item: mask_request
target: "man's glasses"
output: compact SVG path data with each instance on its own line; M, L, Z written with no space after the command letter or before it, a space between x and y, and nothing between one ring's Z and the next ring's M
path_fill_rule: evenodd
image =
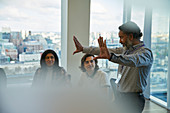
M51 59L49 58L54 59L54 56L49 56L51 57L47 56L46 59Z
M95 61L93 60L89 60L91 61L85 61L86 64L90 63L88 62L92 63Z

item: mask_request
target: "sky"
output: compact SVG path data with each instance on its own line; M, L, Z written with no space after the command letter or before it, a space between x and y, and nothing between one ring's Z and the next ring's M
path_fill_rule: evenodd
M61 0L0 0L0 31L2 27L10 27L12 31L19 31L24 30L52 32L61 32ZM123 23L123 0L91 0L90 19L90 32L105 32L118 31L118 27ZM164 31L168 28L163 26L168 22L167 21L167 16L168 10L164 7L169 7L169 2L161 2L161 4L157 2L153 2L149 7L153 7L153 14L155 18L154 20L153 18L153 23L155 31L159 31L160 30ZM144 14L145 10L143 7L148 4L150 3L146 2L142 2L148 0L131 0L133 1L131 17L132 21L136 22L143 31L144 21ZM166 23L162 25L160 24L166 19ZM163 12L158 12L159 8ZM156 27L158 26L162 26L163 27ZM156 1L160 1L162 0L158 0ZM169 0L165 0L163 1L167 1Z
M61 0L0 0L0 29L2 29L2 27L10 27L12 31L30 30L33 31L47 31L60 32L61 30ZM91 31L97 31L95 32L102 31L110 31L117 30L121 22L122 24L122 16L123 12L122 5L122 0L104 0L106 1L100 0L92 0L91 3L91 23ZM121 6L118 5L121 4ZM120 9L122 10L117 10Z
M10 27L12 31L30 30L33 31L47 31L60 32L61 30L61 5L60 0L0 0L0 29L3 27Z
M90 25L91 23L90 30L91 32L95 31L96 32L101 32L101 31L105 32L118 31L118 27L122 24L123 20L123 0L91 0L91 14Z

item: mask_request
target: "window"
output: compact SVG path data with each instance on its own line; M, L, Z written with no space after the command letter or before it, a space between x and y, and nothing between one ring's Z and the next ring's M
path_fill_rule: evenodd
M97 39L98 39L100 35L106 40L108 48L113 48L121 46L119 43L118 32L119 32L118 27L122 24L123 18L123 0L104 0L106 1L100 0L91 0L91 9L90 28L90 46L98 46L98 44ZM102 59L97 61L99 61L99 67L100 67L105 71L109 73L110 73L111 76L109 77L116 77L118 65L110 62L107 60Z
M153 52L154 58L154 62L152 67L150 80L151 95L165 102L167 102L167 86L168 68L168 52L169 34L169 16L167 10L163 8L155 8L153 9L152 22L152 36L151 40L152 44L151 47Z
M36 70L40 65L40 61L41 53L45 50L49 48L55 50L60 59L61 51L61 14L61 5L60 0L29 0L25 1L21 0L13 0L8 1L2 0L0 6L0 17L1 15L0 24L0 29L1 27L0 36L0 67L4 69L6 73L7 77L7 87L30 87L34 74Z
M131 21L133 21L140 27L142 34L144 30L143 31L144 27L144 22L145 8L145 2L141 1L137 1L133 0L132 8L131 13ZM141 40L143 40L143 36L142 35Z

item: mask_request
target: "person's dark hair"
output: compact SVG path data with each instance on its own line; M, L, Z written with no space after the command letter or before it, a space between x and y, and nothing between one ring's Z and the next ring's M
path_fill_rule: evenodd
M143 34L142 33L140 29L137 24L131 21L129 21L125 23L120 26L119 25L119 30L124 31L122 32L128 35L132 33L134 38L139 39L141 38Z
M86 72L86 69L84 67L84 62L85 62L87 57L91 57L89 56L96 57L92 54L86 54L82 57L81 62L81 64L80 69L84 72ZM96 63L98 63L97 59L93 61L95 61L95 70L94 68L95 72L99 69L99 68L98 64Z
M57 55L56 52L50 49L49 49L45 51L44 51L42 55L41 54L40 64L42 69L44 69L48 66L47 65L45 61L45 59L46 55L50 53L54 55L55 61L54 66L53 64L53 68L57 69L58 67L59 69L59 60Z

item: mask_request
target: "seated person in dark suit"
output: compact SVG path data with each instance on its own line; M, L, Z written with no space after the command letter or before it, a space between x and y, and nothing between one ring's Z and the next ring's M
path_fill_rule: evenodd
M6 88L7 84L7 80L5 72L1 67L0 70L0 88Z
M41 67L37 69L37 71L35 73L32 85L34 88L34 86L37 87L56 87L61 86L70 85L70 81L71 77L70 75L66 73L65 69L59 66L59 60L57 55L55 51L49 49L47 50L42 54L40 62Z

